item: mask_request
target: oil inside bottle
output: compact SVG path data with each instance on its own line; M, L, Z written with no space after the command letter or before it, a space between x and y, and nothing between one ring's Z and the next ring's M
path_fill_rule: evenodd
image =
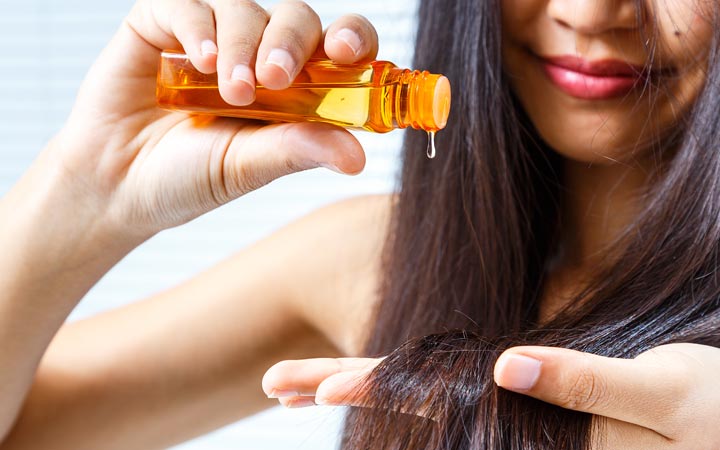
M344 127L384 133L397 128L412 128L426 130L430 137L426 154L430 159L435 156L435 132L445 127L449 115L451 92L448 79L442 75L399 68L386 60L360 64L337 64L328 60L311 60L307 62L290 87L280 91L268 89L261 85L257 85L255 101L251 105L239 106L227 104L219 93L217 74L203 74L194 68L187 55L166 51L161 56L158 73L156 94L158 106L165 109L190 113L284 122L311 121L330 123Z

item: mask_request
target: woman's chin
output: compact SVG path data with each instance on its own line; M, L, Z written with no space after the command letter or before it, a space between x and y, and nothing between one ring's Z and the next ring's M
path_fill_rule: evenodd
M650 152L653 147L652 140L646 139L638 141L636 136L626 139L621 139L621 136L613 136L608 132L604 133L599 131L595 135L581 136L571 131L578 128L568 127L560 133L539 133L550 148L563 157L576 162L600 165L627 164L642 158Z

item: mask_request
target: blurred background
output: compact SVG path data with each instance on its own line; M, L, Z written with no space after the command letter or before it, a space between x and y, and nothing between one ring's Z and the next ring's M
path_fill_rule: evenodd
M163 232L129 255L100 281L74 311L69 320L75 320L146 297L189 278L293 220L321 206L345 198L362 194L388 192L395 189L402 130L383 135L361 132L355 133L367 151L367 167L360 176L349 177L318 169L282 179L183 226ZM86 71L134 3L130 0L0 0L0 176L0 195L6 193L52 136L61 128L72 106L78 88ZM178 450L250 449L255 450L303 449L322 450L336 448L343 408L320 407L292 410L277 407L174 448ZM306 0L320 15L325 26L343 14L352 12L365 15L375 24L380 37L379 59L390 60L404 67L410 67L417 0L344 2L335 0ZM277 2L263 0L258 2L267 8Z

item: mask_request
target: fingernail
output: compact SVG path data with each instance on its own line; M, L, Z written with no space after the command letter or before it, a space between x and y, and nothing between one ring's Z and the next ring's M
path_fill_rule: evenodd
M286 404L286 407L291 408L300 408L312 406L314 406L317 404L313 401L314 400L301 398L293 401Z
M200 49L201 53L202 56L215 55L217 55L218 51L218 49L215 43L211 40L203 40L200 45Z
M233 69L231 73L231 81L240 81L248 84L252 86L254 85L254 75L252 71L248 65L242 64L237 64Z
M334 38L341 41L347 45L353 52L356 57L359 53L362 46L362 42L358 34L351 30L347 28L343 28L334 34Z
M283 49L272 49L268 55L265 64L273 65L278 67L286 73L289 83L294 80L295 63L293 58L290 53Z
M296 391L287 390L273 389L268 396L268 398L274 398L289 397L300 396L300 394Z
M328 404L328 400L327 399L323 397L318 397L316 394L315 399L315 404L318 405L326 405Z
M330 163L326 163L324 162L319 164L321 165L321 166L332 171L336 172L340 174L346 174L336 166Z
M514 354L502 355L497 365L495 380L500 386L510 390L519 391L526 391L532 388L539 378L542 363L539 360L522 355Z

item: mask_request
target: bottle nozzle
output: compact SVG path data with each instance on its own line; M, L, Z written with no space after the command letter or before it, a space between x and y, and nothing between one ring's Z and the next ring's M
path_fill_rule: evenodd
M407 71L405 77L406 88L405 95L400 95L400 104L398 118L399 126L403 128L409 126L427 131L438 131L446 126L449 114L451 102L451 87L448 78L442 75L416 71L412 72Z

